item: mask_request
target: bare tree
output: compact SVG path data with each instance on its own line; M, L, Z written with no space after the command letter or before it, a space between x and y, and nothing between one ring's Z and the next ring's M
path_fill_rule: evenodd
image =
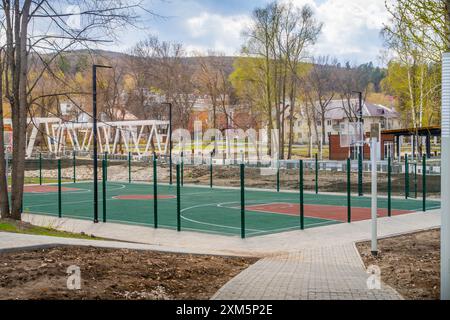
M311 105L315 110L316 126L319 121L320 123L321 129L320 140L318 136L317 144L322 154L322 147L326 142L325 123L326 115L329 110L329 106L335 95L335 78L337 61L327 56L322 56L313 60L313 64L308 76L307 82L309 87L307 91L308 93L308 98Z
M6 167L5 149L4 132L4 119L3 96L3 84L5 61L5 54L3 46L0 50L0 191L0 218L7 218L9 215L9 210L8 187Z
M226 63L227 58L223 54L211 51L207 56L198 55L198 69L195 75L195 81L198 85L201 94L207 95L211 103L212 109L212 127L214 128L221 129L222 123L218 127L217 118L219 109L225 117L227 123L233 121L230 116L229 108L234 91L229 79L229 75L231 74L230 65Z
M11 107L12 113L13 135L13 149L11 205L8 217L19 220L21 216L23 196L27 118L30 108L37 99L33 96L35 87L42 81L42 77L46 72L55 78L61 80L62 91L66 91L65 82L53 71L52 62L64 52L77 46L87 47L92 44L108 41L114 37L115 30L134 23L137 17L137 10L141 8L140 1L130 1L126 3L120 0L98 1L82 0L78 1L18 0L2 0L0 14L3 21L1 28L5 35L6 41L5 51L6 61L4 73L4 94ZM63 12L70 5L77 5L80 12ZM71 23L70 18L80 18L79 24ZM38 72L31 77L30 68ZM60 92L55 95L67 95L67 92ZM9 192L2 188L1 193ZM1 177L6 172L0 172Z
M369 78L370 74L365 70L364 65L358 67L347 62L344 67L340 67L336 69L336 90L340 97L343 109L350 122L354 122L357 121L358 117L359 102L355 100L355 91L362 92L363 98L363 102L365 101L368 91L370 82Z
M290 92L288 94L290 103L289 110L289 131L288 154L288 159L292 158L293 131L294 121L296 118L296 100L298 94L299 86L303 83L302 79L304 71L301 64L302 60L305 58L306 50L316 42L322 28L322 24L317 21L311 8L306 5L301 8L294 8L292 3L283 6L283 15L281 21L281 32L277 38L286 66L286 75L284 79L288 84L287 88L283 90L283 96L286 95L286 89ZM284 149L281 151L284 153Z

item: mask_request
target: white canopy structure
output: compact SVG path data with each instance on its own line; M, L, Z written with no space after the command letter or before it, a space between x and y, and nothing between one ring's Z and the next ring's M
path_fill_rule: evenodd
M153 154L153 149L159 155L168 153L168 142L169 122L156 120L137 120L135 121L123 121L99 122L97 132L99 151L111 154L118 154L119 144L123 145L126 153L130 152L140 157ZM29 159L35 150L36 139L39 132L43 133L47 143L48 151L58 156L67 149L79 152L89 152L92 146L93 140L93 123L82 123L66 122L58 118L30 118L28 121L26 155ZM11 119L5 119L5 124L11 124Z

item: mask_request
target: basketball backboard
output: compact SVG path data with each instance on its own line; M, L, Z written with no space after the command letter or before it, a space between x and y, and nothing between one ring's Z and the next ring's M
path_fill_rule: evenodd
M364 145L364 136L363 123L359 122L347 122L341 125L340 136L340 146L345 148L346 147L355 147Z

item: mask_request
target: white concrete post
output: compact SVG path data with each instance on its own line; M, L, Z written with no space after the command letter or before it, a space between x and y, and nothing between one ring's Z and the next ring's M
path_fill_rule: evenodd
M448 52L443 54L442 71L442 135L441 148L442 152L441 159L441 300L450 300L450 201L449 203L450 195L450 52Z
M377 247L377 153L378 143L376 137L371 137L371 167L372 165L371 172L371 216L372 220L371 237L372 241L371 242L371 251L373 255L377 255L378 252Z

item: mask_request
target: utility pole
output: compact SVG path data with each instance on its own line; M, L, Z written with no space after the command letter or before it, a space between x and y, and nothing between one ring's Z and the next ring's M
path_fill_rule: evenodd
M362 99L362 92L358 91L353 91L353 93L358 93L359 103L357 115L359 126L359 136L361 141L359 141L358 152L358 194L359 196L363 196L362 184L363 184L362 170L364 155L364 126L363 122Z
M93 166L94 166L93 170L94 176L94 223L98 223L98 164L98 156L97 143L98 139L97 134L97 68L106 68L110 69L113 67L93 64L92 69L92 81L93 103Z

